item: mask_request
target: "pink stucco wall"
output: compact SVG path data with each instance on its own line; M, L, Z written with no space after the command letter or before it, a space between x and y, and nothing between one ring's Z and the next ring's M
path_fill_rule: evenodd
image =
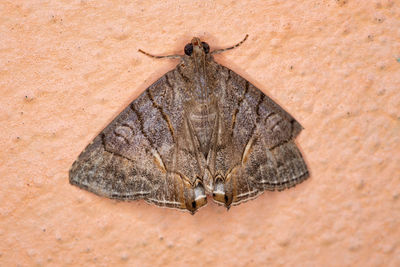
M153 266L206 266L400 266L400 3L394 0L226 1L78 1L0 1L0 266ZM195 215L151 206L142 201L126 203L102 198L69 185L68 171L72 163L88 143L133 99L160 76L176 64L174 60L154 60L136 52L139 47L155 54L181 53L184 45L194 36L199 36L215 48L226 47L242 39L247 32L250 36L246 43L238 49L216 56L217 61L231 68L256 85L293 115L305 128L297 140L311 172L311 178L295 188L284 192L267 192L255 200L227 210L212 203Z

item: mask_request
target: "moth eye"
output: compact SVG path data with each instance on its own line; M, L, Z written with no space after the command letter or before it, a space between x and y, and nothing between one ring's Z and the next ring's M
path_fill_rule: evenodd
M184 49L184 53L189 56L193 53L193 45L190 43L186 45Z
M205 42L202 42L202 44L204 51L206 54L209 53L210 49L209 45Z

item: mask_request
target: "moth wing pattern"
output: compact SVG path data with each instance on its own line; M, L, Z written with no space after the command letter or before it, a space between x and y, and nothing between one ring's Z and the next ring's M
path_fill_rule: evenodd
M220 100L220 104L223 132L219 141L222 148L216 151L216 169L223 170L228 173L225 183L226 190L232 194L232 206L240 203L254 198L266 190L282 190L295 186L308 178L309 172L301 154L294 141L303 128L294 118L260 90L230 69L218 64L220 76L218 90L216 94Z
M294 141L303 127L287 112L248 81L229 69L215 62L209 52L209 47L195 36L191 43L185 46L185 55L155 56L142 51L146 55L157 58L169 57L182 59L176 68L168 72L148 88L136 99L132 102L91 142L73 164L70 170L70 183L101 196L123 200L132 200L141 199L159 206L187 210L193 214L208 202L206 194L212 195L216 203L229 207L254 198L267 190L282 190L295 186L308 178L309 172L301 154ZM247 34L243 41L232 47L213 51L216 53L232 49L246 40Z
M101 196L123 200L131 200L142 199L154 204L171 208L186 209L193 212L197 209L194 205L195 195L192 178L200 175L193 145L185 143L186 138L181 138L178 144L176 138L177 134L185 135L183 120L183 105L179 102L186 97L181 95L182 91L174 87L179 81L172 85L168 82L168 76L174 76L174 69L163 76L148 88L136 99L132 102L90 143L73 164L70 171L70 183Z

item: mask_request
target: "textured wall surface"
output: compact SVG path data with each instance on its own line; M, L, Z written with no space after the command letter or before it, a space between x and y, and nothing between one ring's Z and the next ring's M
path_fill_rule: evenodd
M98 1L84 0L66 1L0 1L0 266L89 266L134 265L141 266L162 265L255 266L260 264L290 266L301 264L305 266L400 266L400 3L394 0L232 1ZM81 151L120 111L160 76L177 64L177 60L154 60L137 52L138 47L155 54L182 53L184 45L194 36L199 36L214 48L229 46L241 40L247 32L251 36L240 48L216 56L217 61L231 68L261 89L294 116L305 128L297 140L311 172L311 178L295 188L281 192L267 192L257 199L227 210L211 202L195 215L148 205L144 202L120 202L99 197L68 184L68 170Z

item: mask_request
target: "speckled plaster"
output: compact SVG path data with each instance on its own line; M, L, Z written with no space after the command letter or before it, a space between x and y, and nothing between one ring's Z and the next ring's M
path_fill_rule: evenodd
M52 1L0 1L0 266L7 266L328 266L400 266L400 2L392 0L226 1ZM258 198L227 211L212 203L195 215L151 206L142 201L126 203L102 198L69 185L68 171L72 163L88 143L131 101L160 76L178 63L173 60L155 60L136 52L138 47L155 54L181 53L185 44L194 36L199 36L215 48L225 47L240 41L247 32L251 36L242 47L215 57L217 61L231 68L256 85L292 114L305 128L297 140L311 171L310 179L293 189L282 192L268 192Z

